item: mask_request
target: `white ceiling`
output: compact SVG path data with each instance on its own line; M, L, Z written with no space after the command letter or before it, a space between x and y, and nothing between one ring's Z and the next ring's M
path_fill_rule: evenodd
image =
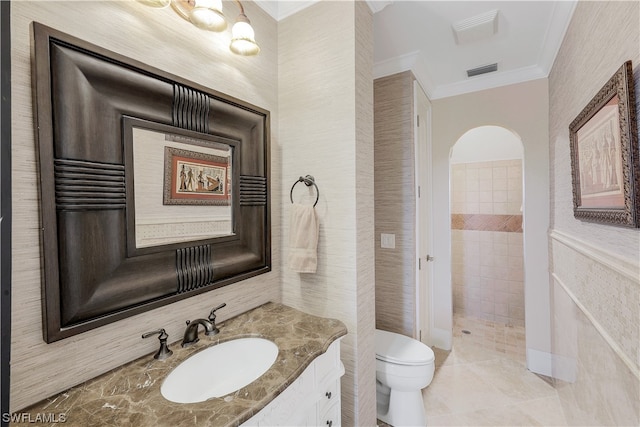
M427 1L423 0L403 1L369 0L368 4L374 12L374 78L408 70L412 70L430 98L435 99L547 77L566 31L576 3L568 0L554 1ZM497 9L497 33L457 45L452 25ZM255 1L278 21L314 3L316 1ZM474 77L467 77L466 70L493 63L498 63L498 71Z

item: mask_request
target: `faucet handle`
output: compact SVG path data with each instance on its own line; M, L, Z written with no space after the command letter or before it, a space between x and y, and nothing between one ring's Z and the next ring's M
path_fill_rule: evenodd
M215 312L220 309L226 306L226 303L222 303L222 304L217 307L216 307L213 309L211 311L208 317L209 321L214 322L215 322L216 317ZM215 328L215 323L214 326Z
M220 331L217 327L215 322L216 316L215 312L220 309L226 306L226 303L224 303L211 310L210 315L209 313L208 319L211 324L212 329L211 330L206 332L206 335L211 336L218 334Z
M168 335L164 328L157 330L148 332L143 334L142 337L144 339L157 334L159 335L160 347L154 356L155 359L159 360L163 360L167 358L174 353L168 348L167 343Z
M157 330L144 333L142 336L143 339L157 334L161 335L159 337L160 340L165 340L168 338L168 334L166 332L164 328Z

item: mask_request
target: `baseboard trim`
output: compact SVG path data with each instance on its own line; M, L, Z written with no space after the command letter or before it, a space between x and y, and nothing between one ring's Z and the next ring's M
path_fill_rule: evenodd
M526 351L527 368L532 372L550 377L553 377L553 355L550 353L537 350L531 348L527 348Z
M575 383L577 376L577 360L574 358L552 354L553 368L552 367L553 373L552 377L569 383Z
M452 348L452 330L447 330L435 328L432 328L431 333L431 345L443 350L450 351Z
M576 360L565 356L557 355L537 350L530 348L526 348L527 362L527 368L534 373L543 375L571 383L575 382L576 378Z

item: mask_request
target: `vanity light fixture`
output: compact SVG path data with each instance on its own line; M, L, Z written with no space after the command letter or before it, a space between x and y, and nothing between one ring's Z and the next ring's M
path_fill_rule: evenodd
M222 9L222 0L138 0L142 3L149 6L159 8L164 8L170 5L177 14L200 29L217 32L224 31L227 27L227 22ZM230 45L230 50L234 53L245 56L250 56L258 54L260 49L255 40L255 33L245 12L240 0L235 0L240 9L240 13L237 18L235 23L232 28L232 37Z
M227 23L222 11L222 0L193 0L191 1L172 1L173 8L186 19L199 28L206 30L217 32L222 31L227 28ZM189 9L187 17L182 15L182 9L177 5L186 4Z
M239 0L236 0L241 10L232 29L232 38L230 46L231 51L237 54L245 56L251 56L259 53L260 49L255 40L255 34L248 18L244 12L242 5Z

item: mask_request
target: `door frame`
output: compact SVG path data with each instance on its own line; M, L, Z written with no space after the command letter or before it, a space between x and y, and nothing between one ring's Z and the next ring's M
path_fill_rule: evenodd
M435 258L433 253L432 176L432 170L431 103L418 81L413 82L413 103L415 118L414 122L415 178L415 203L416 211L415 216L416 248L416 317L414 338L428 345L432 345L432 326L434 322L433 309L433 262Z

